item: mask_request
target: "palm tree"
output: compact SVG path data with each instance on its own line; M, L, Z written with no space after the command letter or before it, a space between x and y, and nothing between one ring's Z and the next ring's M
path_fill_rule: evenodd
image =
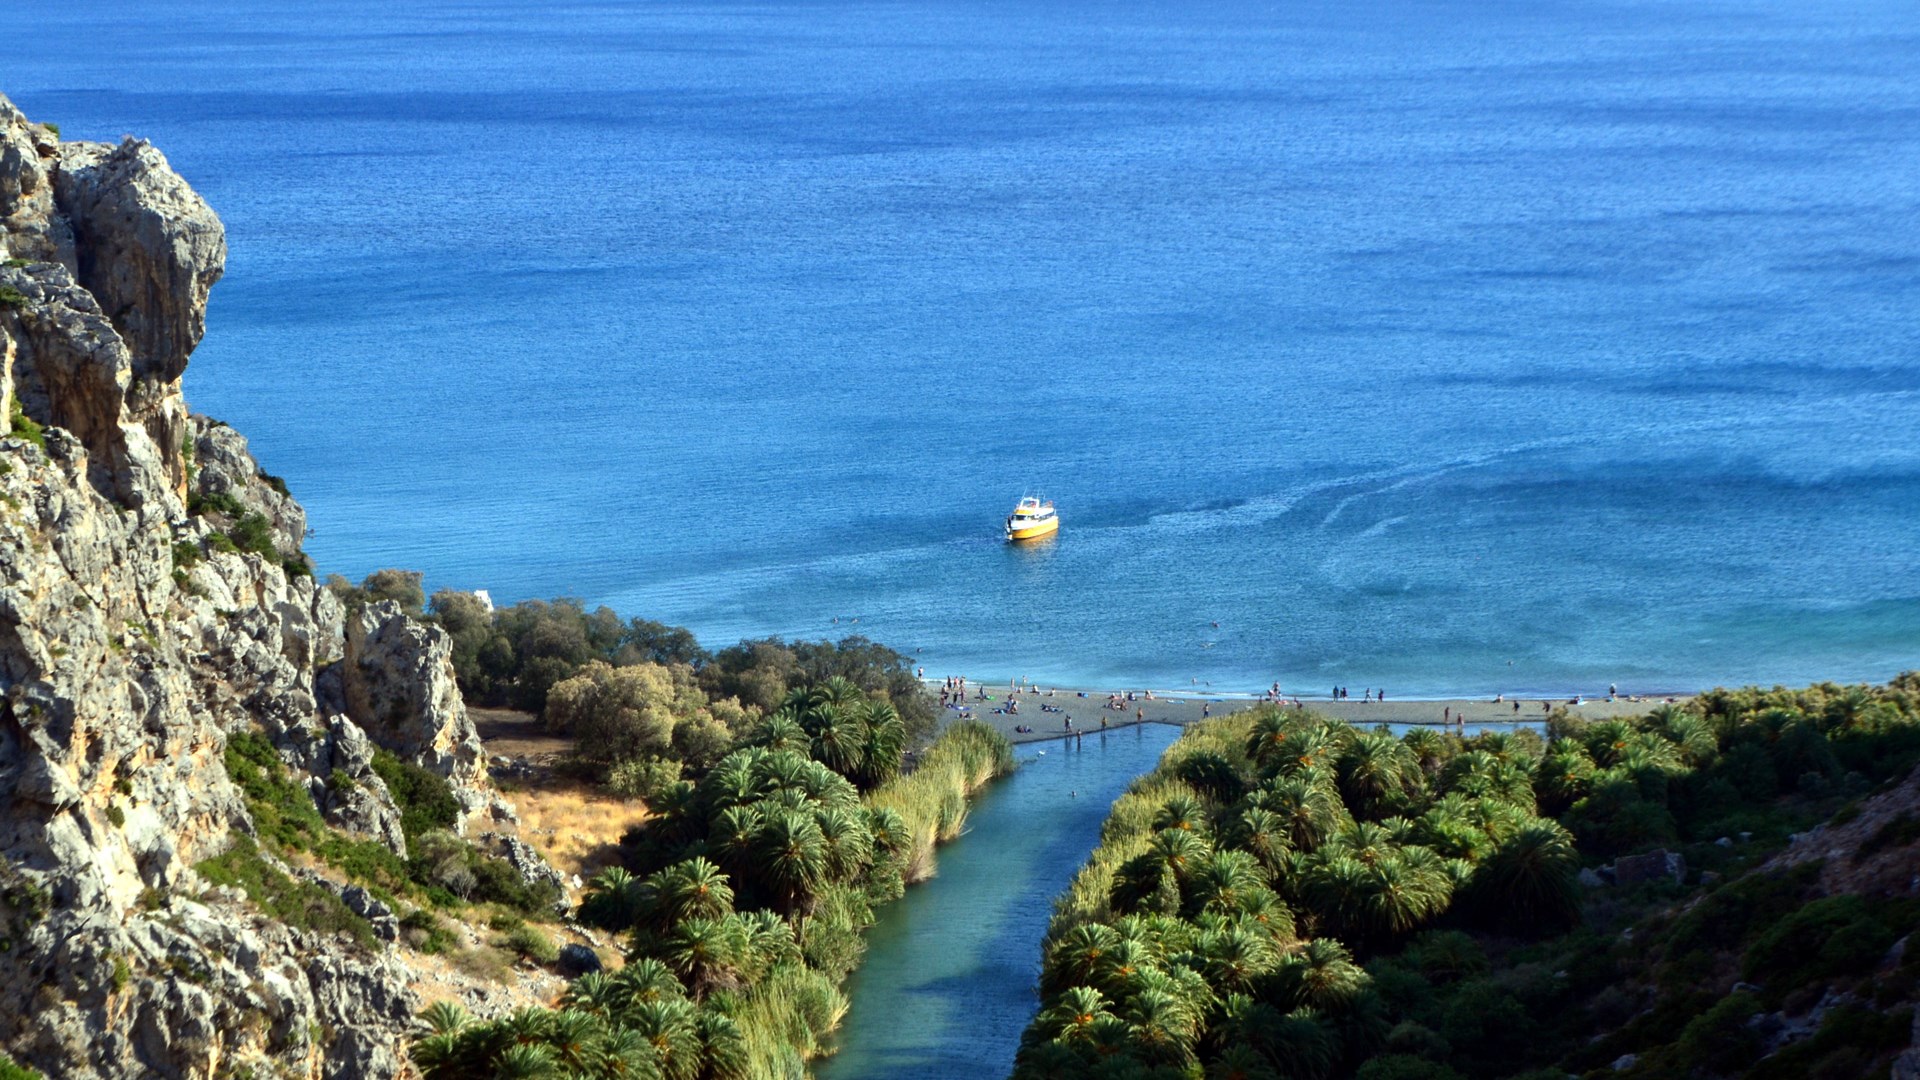
M1209 911L1228 913L1239 910L1244 899L1256 889L1265 889L1265 877L1256 858L1244 851L1228 849L1216 852L1199 867L1191 872L1185 891L1192 912Z
M1393 856L1397 849L1391 834L1383 826L1365 822L1357 822L1340 830L1327 840L1322 850L1326 854L1337 853L1356 860L1367 866L1373 866Z
M1106 998L1094 987L1077 985L1064 990L1036 1020L1035 1027L1042 1037L1065 1043L1083 1042L1087 1040L1095 1023L1112 1018Z
M1403 736L1401 740L1425 777L1430 780L1439 778L1451 754L1448 739L1439 733L1427 728L1416 728Z
M1281 775L1291 775L1305 769L1326 769L1334 763L1343 747L1337 730L1331 724L1296 729L1282 741L1272 756L1272 764Z
M744 878L752 868L752 859L765 819L764 813L759 804L727 807L716 815L708 833L707 848L721 863L738 877Z
M1264 769L1269 769L1276 761L1281 746L1298 725L1297 721L1277 709L1266 706L1257 706L1245 747L1247 757Z
M1281 857L1292 848L1292 837L1281 818L1269 810L1256 806L1243 810L1231 824L1228 835L1233 846L1254 855L1269 875L1278 869Z
M1212 854L1211 847L1203 836L1176 828L1169 828L1158 831L1149 843L1148 853L1157 861L1178 881L1184 882Z
M1294 776L1274 779L1256 795L1260 807L1273 813L1280 821L1293 848L1310 850L1341 825L1347 817L1345 808L1338 796L1325 785L1304 777Z
M456 1035L474 1020L459 1003L447 999L426 1007L420 1014L420 1018L433 1034L448 1035Z
M1150 946L1137 940L1123 937L1097 959L1093 983L1112 1000L1123 1000L1131 994L1143 972L1153 969L1157 961Z
M1411 861L1396 858L1383 860L1369 867L1358 899L1357 920L1365 931L1363 941L1378 943L1404 934L1436 917L1445 910L1452 893L1451 881L1435 859Z
M873 862L873 839L858 814L836 807L831 807L818 812L815 817L823 842L826 876L837 883L852 881Z
M701 802L709 819L724 809L753 803L766 793L758 765L765 756L765 751L754 749L733 752L715 764L701 780L698 789Z
M1281 1074L1275 1071L1270 1062L1246 1044L1236 1043L1228 1046L1206 1066L1206 1080L1281 1080Z
M813 758L843 776L855 776L863 764L869 732L855 709L824 709L812 714L810 750Z
M714 989L737 989L741 984L738 971L747 941L746 929L733 917L710 918L696 916L679 921L662 941L661 957L691 990L695 999L702 999Z
M632 874L624 868L616 866L603 870L591 880L578 909L578 916L581 921L610 930L622 930L632 925L637 915L638 885Z
M1563 811L1588 792L1596 769L1594 763L1581 744L1572 740L1559 740L1549 746L1549 751L1538 767L1535 784L1543 806Z
M695 1019L695 1008L686 999L663 999L638 1003L628 1010L625 1017L626 1026L642 1038L651 1049L662 1076L667 1080L697 1080L702 1064L702 1047Z
M775 907L787 914L803 913L811 908L816 893L825 880L826 862L825 839L813 814L796 811L780 810L768 814L755 846L756 865L778 901Z
M846 709L866 702L866 696L859 686L845 677L833 676L807 687L804 694L811 709Z
M1340 1010L1350 1004L1369 986L1371 979L1364 970L1353 964L1348 950L1335 939L1319 938L1308 942L1304 948L1284 959L1280 967L1282 995L1294 1007L1307 1007L1321 1013Z
M1585 733L1583 740L1592 759L1601 767L1610 767L1617 764L1637 733L1631 724L1622 720L1608 720L1591 725Z
M1258 927L1277 943L1290 943L1295 936L1296 926L1293 914L1271 889L1259 889L1248 893L1242 898L1238 916L1242 923Z
M602 971L592 971L579 976L569 983L560 1000L564 1008L591 1014L606 1019L614 1015L622 999L621 992L609 973Z
M696 1032L701 1043L703 1066L700 1080L745 1080L751 1068L744 1035L732 1018L710 1009L702 1009L696 1017Z
M661 1074L656 1062L652 1045L636 1031L623 1027L615 1027L599 1043L597 1058L592 1068L583 1074L613 1080L659 1080Z
M1412 753L1403 743L1383 731L1358 735L1340 755L1337 766L1341 790L1347 802L1362 816L1377 817L1411 805L1420 773L1418 762Z
M1150 826L1155 832L1170 829L1192 832L1205 832L1207 827L1207 816L1205 808L1197 798L1184 794L1174 794L1165 801L1156 812Z
M1450 793L1457 793L1472 800L1505 802L1524 808L1530 815L1535 808L1530 764L1504 761L1484 751L1465 752L1450 762L1446 772L1446 787Z
M507 1047L494 1057L493 1080L560 1080L563 1074L552 1050L544 1044L516 1044Z
M1195 1037L1198 1019L1187 1003L1174 993L1156 986L1140 989L1129 999L1120 1015L1128 1023L1131 1043L1149 1063L1185 1066L1192 1058L1192 1044Z
M1472 896L1485 917L1496 919L1503 928L1515 926L1536 931L1563 929L1578 921L1580 911L1579 856L1571 836L1558 823L1537 818L1500 845L1480 866L1471 883Z
M811 741L810 734L800 721L800 712L784 706L764 718L751 738L753 745L763 747L770 751L804 753L808 751Z
M705 858L696 857L676 864L648 878L646 921L654 931L663 932L689 918L720 919L733 911L734 895L725 873Z
M645 1003L683 998L686 990L669 968L657 958L645 956L632 959L611 977L617 1010L616 1019L623 1022L631 1009Z
M547 1044L562 1075L583 1073L597 1063L600 1043L607 1029L601 1018L586 1012L567 1009L554 1013L549 1031Z
M912 837L906 822L898 811L888 808L870 808L864 810L867 828L876 849L896 855L904 854L912 846Z
M889 702L874 701L866 703L861 719L867 732L867 740L862 753L862 763L857 776L857 785L866 791L878 788L898 775L903 752L906 746L906 726L895 709Z
M1104 956L1120 941L1120 936L1112 927L1096 922L1084 922L1074 926L1050 944L1041 975L1042 994L1058 993L1070 986L1088 984L1095 980Z
M738 916L746 936L745 949L742 956L742 973L750 982L757 981L767 972L784 964L798 964L801 959L801 951L792 925L771 911L757 910L742 913Z
M1279 954L1272 937L1237 927L1230 927L1215 932L1202 934L1195 944L1194 952L1201 971L1211 985L1220 990L1245 992L1251 990L1254 980L1272 971L1278 962Z

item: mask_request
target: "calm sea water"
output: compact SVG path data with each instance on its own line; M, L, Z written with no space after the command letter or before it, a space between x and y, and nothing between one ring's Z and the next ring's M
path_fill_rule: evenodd
M707 639L862 632L921 654L930 674L1224 688L1385 685L1401 696L1885 677L1920 663L1920 27L1911 0L1139 3L961 0L529 4L482 0L282 5L83 0L21 5L0 42L0 90L71 137L150 136L226 218L233 254L187 383L195 407L233 422L310 509L323 572L400 565L507 600L564 593L693 627ZM1035 490L1059 499L1067 526L1055 544L1010 550L995 533L1015 497Z

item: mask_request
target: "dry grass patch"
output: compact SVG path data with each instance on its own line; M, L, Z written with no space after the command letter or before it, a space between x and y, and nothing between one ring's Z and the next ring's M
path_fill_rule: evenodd
M619 839L629 830L647 820L649 814L643 802L622 800L583 784L556 780L541 785L522 788L508 796L520 815L520 837L537 848L557 870L589 879L601 869L618 864Z

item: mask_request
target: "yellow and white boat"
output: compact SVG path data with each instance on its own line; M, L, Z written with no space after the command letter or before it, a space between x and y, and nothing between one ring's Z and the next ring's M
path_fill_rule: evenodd
M1007 519L1005 525L1007 539L1011 542L1036 539L1056 533L1059 527L1059 518L1053 503L1033 497L1026 497L1021 499L1013 513Z

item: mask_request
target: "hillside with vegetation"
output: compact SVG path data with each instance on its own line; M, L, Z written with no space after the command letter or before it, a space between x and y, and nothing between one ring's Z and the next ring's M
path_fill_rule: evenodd
M1525 729L1464 738L1434 730L1361 730L1302 711L1261 708L1193 728L1115 804L1099 846L1055 909L1040 974L1041 1010L1023 1039L1016 1077L1314 1078L1825 1077L1913 1076L1920 958L1907 944L1920 915L1920 675L1906 674L1885 685L1715 692L1629 720L1589 724L1556 714L1542 735Z

